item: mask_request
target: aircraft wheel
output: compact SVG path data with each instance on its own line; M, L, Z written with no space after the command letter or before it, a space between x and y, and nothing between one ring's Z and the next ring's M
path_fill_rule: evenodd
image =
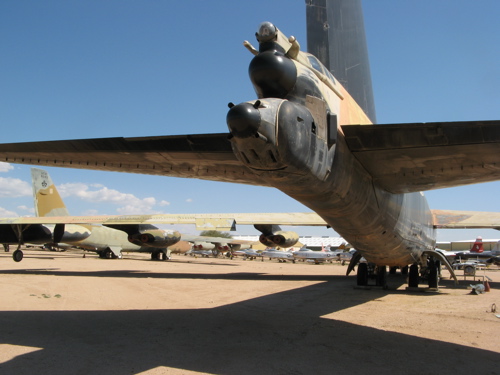
M20 262L23 258L23 252L20 250L15 250L12 255L14 261L16 262Z
M411 264L409 271L408 286L411 287L418 287L419 283L419 276L418 265L414 264L412 266Z
M360 286L364 286L368 285L368 267L367 263L359 263L357 273L357 285Z
M397 267L390 267L389 272L391 274L396 274Z
M163 252L162 251L159 255L159 259L161 256L161 260L164 261L171 259L167 256L167 254Z
M377 286L381 286L385 288L387 287L387 277L386 266L379 266L377 267L376 280L376 284Z
M473 275L475 270L474 268L475 267L471 265L467 265L463 268L464 270L464 274L471 275Z
M107 249L109 250L105 250L104 255L105 253L105 258L108 259L112 259L114 254L113 254L111 250Z
M401 268L401 274L403 275L407 275L409 270L409 266L407 265Z
M429 262L428 267L429 267L428 284L430 288L438 288L438 270L435 262L431 259Z

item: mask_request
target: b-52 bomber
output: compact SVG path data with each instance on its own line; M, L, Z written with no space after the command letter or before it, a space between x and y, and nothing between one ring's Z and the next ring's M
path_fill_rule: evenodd
M135 138L110 138L6 144L0 145L0 159L5 162L183 177L274 187L310 208L314 214L294 215L293 225L329 225L359 251L347 269L351 270L361 257L372 263L379 283L385 284L386 267L404 267L410 265L409 286L419 285L419 267L428 267L435 276L438 260L451 269L445 258L435 250L436 228L500 228L500 214L450 211L431 211L421 191L500 180L500 121L478 121L441 123L373 124L375 117L360 0L307 0L308 53L304 52L295 37L288 37L271 22L261 23L256 34L258 48L245 41L245 46L254 55L249 66L249 74L258 99L231 105L226 119L229 133ZM273 245L280 217L267 214L267 223L254 221L268 247ZM368 266L362 262L357 269L359 285L367 282ZM217 221L223 216L214 214Z

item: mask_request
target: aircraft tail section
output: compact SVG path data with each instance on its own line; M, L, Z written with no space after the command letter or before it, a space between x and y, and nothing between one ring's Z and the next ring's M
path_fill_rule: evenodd
M35 211L35 215L40 217L69 216L69 213L59 193L49 175L47 171L36 168L31 168L32 182Z
M480 253L484 252L482 237L478 236L480 237L477 237L475 242L471 249L470 250L471 253Z
M361 0L306 0L307 38L307 51L317 57L330 71L339 82L343 85L373 123L377 122L376 117L366 39Z

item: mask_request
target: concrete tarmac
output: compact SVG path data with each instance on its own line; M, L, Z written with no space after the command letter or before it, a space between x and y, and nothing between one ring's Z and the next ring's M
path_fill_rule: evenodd
M479 283L469 278L456 287L450 280L442 280L439 293L416 293L404 291L404 275L389 275L389 291L376 288L365 290L354 289L356 276L344 277L346 266L335 264L286 263L188 257L176 254L169 262L151 262L147 254L125 254L123 259L107 260L88 253L84 259L81 251L55 252L27 250L21 263L12 262L11 253L0 252L0 374L193 374L385 374L395 371L406 374L440 373L471 374L500 374L500 298L500 270L478 271L492 279L490 293L471 295L467 285Z

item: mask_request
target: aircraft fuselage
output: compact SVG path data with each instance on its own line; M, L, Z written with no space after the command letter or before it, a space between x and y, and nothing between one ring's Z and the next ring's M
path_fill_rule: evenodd
M435 249L435 234L431 213L425 198L422 193L393 194L379 188L347 147L340 125L359 124L370 124L369 120L348 93L312 55L299 51L298 44L293 37L289 40L271 24L263 23L257 35L260 45L259 51L250 64L249 73L259 100L232 106L227 117L233 149L239 160L271 185L315 211L334 229L360 251L367 261L380 265L403 266L419 261L423 251Z

